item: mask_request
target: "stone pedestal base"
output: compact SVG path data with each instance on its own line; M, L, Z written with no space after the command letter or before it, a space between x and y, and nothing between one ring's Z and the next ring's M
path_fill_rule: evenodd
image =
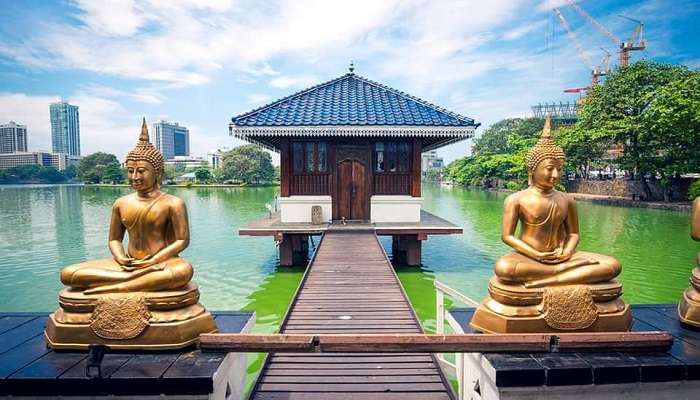
M679 318L682 323L700 328L700 289L700 268L697 267L693 269L690 280L691 286L685 290L681 299L678 305L678 310Z
M196 343L200 334L217 332L217 328L212 315L198 302L199 294L196 284L191 283L178 290L155 292L123 293L114 293L99 295L87 295L80 291L72 289L64 289L59 296L59 309L50 315L45 332L47 344L53 349L85 349L92 344L106 345L114 349L143 350L162 350L183 348Z
M632 322L631 309L620 298L623 286L617 281L586 285L576 285L547 288L536 288L528 289L521 285L510 285L502 283L494 276L489 283L489 295L478 307L470 323L471 328L486 333L542 333L571 331L584 332L604 332L629 331Z

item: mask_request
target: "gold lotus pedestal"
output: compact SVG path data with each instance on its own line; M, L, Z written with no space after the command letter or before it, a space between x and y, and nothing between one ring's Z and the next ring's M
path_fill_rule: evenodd
M697 327L700 327L700 267L696 267L692 271L690 279L691 286L685 290L678 306L679 318L683 323Z
M621 301L622 285L615 280L603 283L557 286L542 288L526 288L521 285L510 285L499 281L495 276L489 282L489 294L477 309L470 323L474 329L487 333L518 333L570 331L593 332L628 331L632 321L630 306Z
M81 291L66 287L59 295L59 309L50 315L45 334L49 346L56 349L85 349L92 344L107 345L114 349L146 349L159 350L183 348L195 343L200 333L212 333L218 331L212 316L199 302L199 292L196 284L190 283L181 289L155 292L116 293L95 295L88 295Z

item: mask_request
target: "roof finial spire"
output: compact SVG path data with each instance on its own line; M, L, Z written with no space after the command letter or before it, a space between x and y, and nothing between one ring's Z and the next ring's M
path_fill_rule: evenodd
M351 60L350 64L348 70L349 68L349 73L352 74L353 74L355 69L354 64L355 63Z

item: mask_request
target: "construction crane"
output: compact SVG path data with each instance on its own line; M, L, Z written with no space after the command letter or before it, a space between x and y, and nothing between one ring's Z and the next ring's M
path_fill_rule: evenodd
M590 58L578 39L575 33L564 16L558 8L554 8L553 11L558 17L562 26L564 27L570 39L574 44L578 50L577 53L579 57L591 72L591 86L596 85L599 81L601 77L606 75L609 71L609 65L610 53L601 48L606 54L606 55L602 62L598 66L594 66Z
M638 51L646 49L646 43L643 36L643 30L644 24L642 21L634 19L621 15L618 16L636 23L637 25L628 38L627 41L623 41L614 34L589 14L574 1L572 0L565 0L567 4L575 10L579 14L586 19L596 28L607 37L611 39L616 46L619 46L619 63L620 67L629 65L631 51Z

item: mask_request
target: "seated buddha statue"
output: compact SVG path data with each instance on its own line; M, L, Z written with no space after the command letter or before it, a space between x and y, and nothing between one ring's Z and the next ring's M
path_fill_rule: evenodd
M514 250L499 258L495 265L494 274L489 283L489 295L478 308L471 322L473 328L486 332L510 333L515 332L547 332L561 330L618 331L628 330L631 319L629 308L621 301L622 287L614 278L621 272L621 265L615 258L605 255L577 250L579 239L578 217L575 199L555 189L562 175L565 156L564 151L551 140L551 118L547 117L542 135L537 144L527 153L526 162L530 187L506 197L502 222L502 240ZM515 232L519 223L520 231Z
M178 255L189 245L189 227L185 203L177 197L160 191L160 182L164 166L163 156L150 142L146 124L144 119L138 143L126 156L126 168L129 184L135 191L116 200L111 211L108 246L113 258L88 261L65 267L60 274L61 282L67 286L59 295L59 309L51 315L45 332L49 345L56 348L81 348L94 343L107 344L116 348L160 349L184 347L194 342L200 333L209 333L216 330L213 318L198 302L199 294L196 284L192 283L193 266ZM123 244L125 233L129 235L126 250Z
M690 287L685 290L678 307L678 311L680 319L685 324L697 327L700 327L700 253L698 253L696 267L692 270L690 279ZM700 241L700 196L693 201L691 217L691 236L693 240Z

